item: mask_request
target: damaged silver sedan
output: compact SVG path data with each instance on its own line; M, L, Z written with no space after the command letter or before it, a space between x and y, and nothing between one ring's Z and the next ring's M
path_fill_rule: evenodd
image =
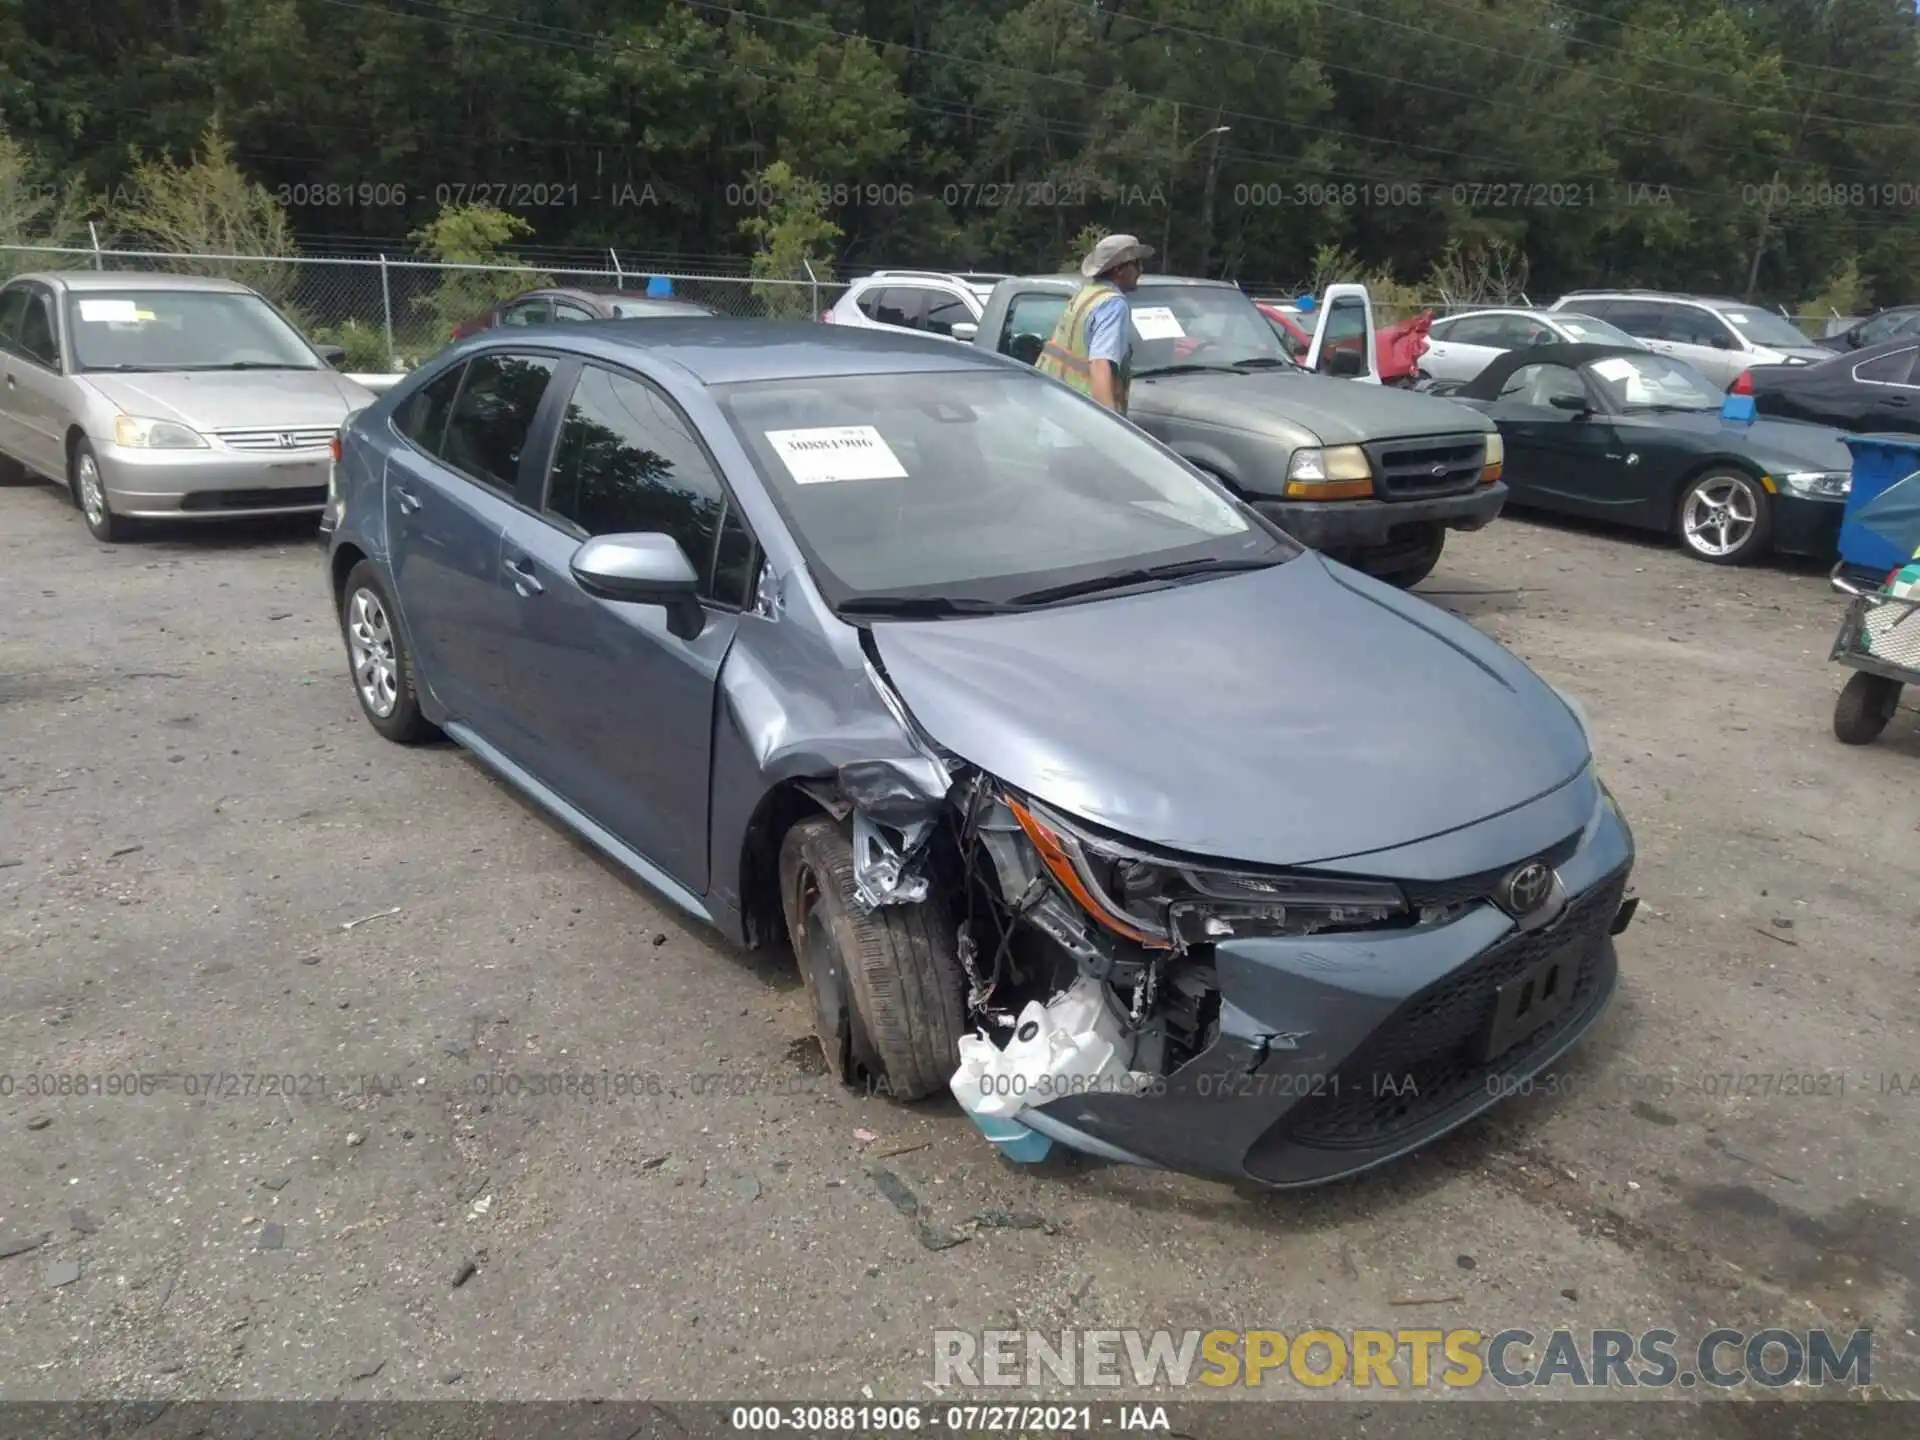
M1010 1159L1034 1159L1059 1144L1116 1159L1287 1186L1321 1182L1389 1160L1475 1116L1572 1046L1604 1012L1618 980L1612 939L1631 919L1632 835L1598 776L1579 710L1489 638L1426 603L1317 556L1131 425L1013 361L907 334L794 324L660 320L492 333L452 347L349 422L340 445L322 534L357 698L375 729L403 744L445 733L680 907L745 945L790 945L833 1073L907 1101L948 1091Z

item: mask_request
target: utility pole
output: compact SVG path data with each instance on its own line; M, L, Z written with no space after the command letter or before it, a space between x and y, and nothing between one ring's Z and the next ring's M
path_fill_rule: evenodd
M1167 190L1163 193L1164 215L1162 246L1160 247L1159 268L1162 273L1171 273L1170 255L1171 215L1172 211L1171 196L1175 181L1174 175L1169 173ZM1173 170L1177 171L1182 154L1179 142L1179 102L1175 101L1173 108L1173 127L1171 153L1174 158Z

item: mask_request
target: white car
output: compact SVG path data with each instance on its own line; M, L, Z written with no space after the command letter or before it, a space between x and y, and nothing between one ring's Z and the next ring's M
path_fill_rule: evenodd
M1642 290L1576 292L1558 299L1550 309L1556 313L1571 311L1600 318L1640 339L1649 350L1690 364L1725 389L1745 370L1760 365L1817 363L1833 354L1802 333L1781 314L1741 301Z
M1436 380L1464 383L1477 377L1486 366L1503 353L1535 345L1560 343L1613 345L1628 348L1646 348L1639 339L1602 320L1581 313L1522 308L1492 308L1453 315L1433 322L1428 333L1428 348L1420 358L1420 368Z
M996 283L1007 277L995 274L894 270L881 270L856 280L821 318L828 323L857 327L913 330L971 343L986 300Z

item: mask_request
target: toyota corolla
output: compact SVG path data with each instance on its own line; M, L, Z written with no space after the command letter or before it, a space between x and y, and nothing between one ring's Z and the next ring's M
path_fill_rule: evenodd
M1618 982L1613 938L1631 918L1632 836L1596 771L1582 713L1501 646L1428 603L1305 550L1215 482L1124 421L1017 362L910 334L798 324L660 319L490 333L449 348L347 424L322 526L353 687L373 728L402 744L445 734L684 911L742 944L791 946L834 1074L908 1101L950 1090L1013 1159L1059 1144L1129 1161L1287 1186L1321 1182L1389 1160L1468 1120L1569 1049L1602 1015Z

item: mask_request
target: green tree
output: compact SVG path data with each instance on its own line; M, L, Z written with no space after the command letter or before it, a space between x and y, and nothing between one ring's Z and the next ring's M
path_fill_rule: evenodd
M287 260L296 250L286 213L273 194L247 177L234 161L232 146L214 121L202 133L199 150L183 165L169 155L148 156L134 150L129 181L116 195L126 196L110 209L108 219L117 246L149 249L184 257L163 263L167 269L232 278L277 301L289 298L298 268ZM209 255L283 257L278 263L192 258Z
M533 233L532 226L522 218L483 204L454 204L443 207L433 219L409 235L424 257L445 267L432 291L414 298L414 307L431 324L434 338L442 340L463 322L501 302L527 290L552 285L552 278L522 264L510 246Z
M784 161L776 161L747 177L749 192L768 195L771 204L739 223L741 231L756 242L750 273L757 278L754 293L769 318L806 318L813 313L813 281L828 282L833 278L832 252L844 233L826 214L821 184L798 174Z
M85 214L91 203L78 183L49 179L25 146L4 131L0 131L0 245L69 248L85 239ZM81 262L78 257L0 249L0 279L25 270L65 268Z

